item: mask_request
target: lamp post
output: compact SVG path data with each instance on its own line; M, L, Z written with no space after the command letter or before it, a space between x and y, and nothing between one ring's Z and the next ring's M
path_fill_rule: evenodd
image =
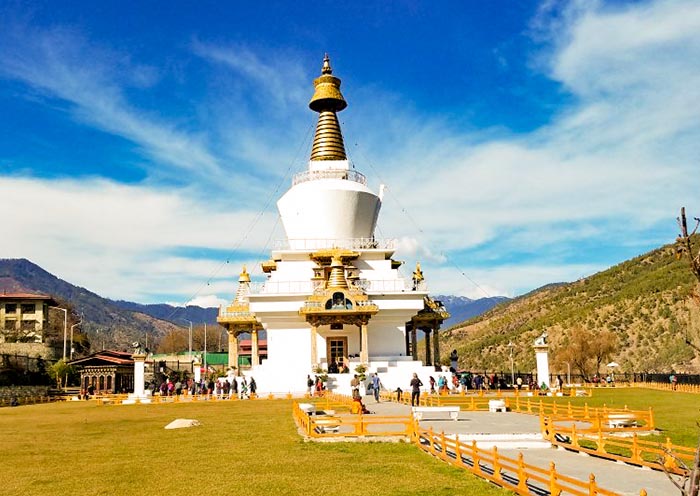
M49 308L60 310L64 312L64 325L63 348L63 360L65 363L67 351L66 346L67 348L67 309L55 306L49 306Z
M73 344L73 331L75 327L81 325L82 323L82 314L81 316L81 320L77 323L72 325L70 329L70 360L74 359L73 358L74 349Z
M509 355L511 367L511 386L515 386L514 369L514 363L513 350L514 344L511 342L508 343L509 351Z
M183 318L179 318L179 320L184 321L189 323L188 347L188 359L191 363L192 357L192 341L193 323L191 320Z
M204 367L206 371L208 371L207 366L207 325L205 321L204 326Z

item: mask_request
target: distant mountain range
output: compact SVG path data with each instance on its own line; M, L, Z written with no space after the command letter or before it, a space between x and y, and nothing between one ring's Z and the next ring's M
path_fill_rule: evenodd
M442 328L444 329L448 328L479 315L491 309L497 305L504 302L510 301L510 298L502 296L488 297L474 300L467 297L460 296L438 295L433 298L442 302L450 313L451 317L443 323Z
M62 302L69 303L83 318L82 328L94 343L115 349L127 349L132 341L143 341L147 337L152 341L161 338L170 330L189 325L187 321L192 321L195 326L205 323L216 326L217 308L204 308L197 306L177 307L166 304L143 304L120 300L116 301L104 298L86 289L66 282L26 259L0 259L0 292L25 292L47 294ZM465 297L451 296L436 296L435 299L442 301L452 316L442 326L446 328L480 314L509 299L504 297L496 297L473 300Z

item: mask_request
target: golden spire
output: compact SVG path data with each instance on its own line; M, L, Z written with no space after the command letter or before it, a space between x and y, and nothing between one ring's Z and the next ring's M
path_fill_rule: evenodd
M239 279L239 283L234 300L234 302L239 304L243 304L248 302L248 296L250 292L250 277L244 265L242 271L240 274Z
M347 160L342 134L336 113L346 108L347 104L340 91L341 82L339 78L332 76L332 70L328 53L324 58L322 69L322 75L314 80L315 92L309 104L309 108L319 113L319 117L313 142L310 160L314 161L329 160Z
M328 281L327 288L337 289L348 289L348 285L345 276L344 266L340 258L333 256L331 263L331 269Z

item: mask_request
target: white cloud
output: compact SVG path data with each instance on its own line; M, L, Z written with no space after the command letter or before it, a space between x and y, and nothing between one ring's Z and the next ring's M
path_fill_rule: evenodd
M4 220L4 232L13 234L3 238L2 255L8 258L27 258L62 278L112 298L152 302L152 295L165 293L196 296L202 291L232 294L242 264L255 268L257 260L250 260L248 253L259 251L276 221L271 216L258 219L258 213L244 210L236 212L220 212L215 206L197 202L190 198L185 190L164 191L143 186L126 186L103 180L81 181L56 181L0 177L0 210L14 212ZM173 248L203 247L222 251L213 259L171 253ZM17 205L27 205L27 198L32 199L30 207L17 209ZM223 259L226 252L230 252L229 264Z
M354 88L345 128L349 154L376 189L380 180L389 185L380 220L380 236L400 238L398 256L411 268L420 259L433 291L481 297L469 277L490 294L514 295L552 281L573 280L605 267L601 263L561 262L559 255L576 251L580 243L610 242L626 246L645 246L675 234L674 219L681 205L700 212L695 181L700 142L700 65L700 4L694 1L671 0L612 6L599 2L570 2L551 23L543 21L560 3L546 2L533 24L547 45L538 56L537 67L562 86L571 98L540 130L516 135L504 129L473 130L456 127L447 116L429 116L411 107L403 97L372 86ZM63 277L110 296L143 300L170 290L186 301L193 295L233 295L238 267L231 267L229 279L211 276L222 262L167 253L172 246L236 247L253 222L263 198L280 196L289 183L277 179L287 164L297 165L307 160L296 149L314 116L304 110L313 89L296 56L272 57L243 45L219 46L197 41L191 46L196 55L228 74L221 93L231 92L229 101L216 94L215 129L194 132L140 110L126 99L123 86L147 87L158 83L157 71L121 61L129 76L122 80L105 60L116 56L90 48L72 33L39 33L0 53L4 76L18 79L46 94L70 103L72 112L85 122L138 143L154 160L194 174L213 188L204 197L182 189L167 191L151 186L123 186L100 180L79 182L0 178L0 209L21 204L32 197L34 213L20 209L3 229L17 234L3 246L3 255L30 257ZM250 254L263 246L275 222L270 214L240 245ZM254 180L229 165L234 157L274 178L265 183ZM531 253L533 258L491 267L509 253ZM222 189L230 187L245 194L220 198ZM88 69L80 60L92 55L98 61ZM57 212L49 221L34 212ZM246 261L254 271L255 260Z
M159 162L159 166L149 172L163 174L162 166L166 164L178 170L203 177L223 175L221 164L208 148L205 138L195 132L190 132L155 116L157 111L148 112L134 107L127 101L122 86L147 87L156 83L157 77L155 68L132 64L127 57L98 47L82 38L73 31L61 29L43 31L14 25L0 36L0 76L23 82L42 95L68 103L71 114L77 120L111 134L125 138L140 146L146 155Z
M226 305L231 300L226 300L215 295L210 294L208 295L202 295L192 299L186 303L186 305L199 306L205 308L217 308L223 305Z

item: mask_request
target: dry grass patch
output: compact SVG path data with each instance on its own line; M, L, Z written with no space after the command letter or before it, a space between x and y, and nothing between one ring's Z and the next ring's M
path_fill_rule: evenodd
M325 444L304 442L298 435L291 413L291 403L288 399L155 405L98 406L91 402L74 402L0 409L0 468L3 474L2 495L107 495L166 494L170 496L198 494L244 495L296 494L313 495L427 495L434 496L460 494L483 495L510 494L467 473L434 459L407 443ZM185 429L165 430L164 426L177 418L192 418L200 421L202 426Z

